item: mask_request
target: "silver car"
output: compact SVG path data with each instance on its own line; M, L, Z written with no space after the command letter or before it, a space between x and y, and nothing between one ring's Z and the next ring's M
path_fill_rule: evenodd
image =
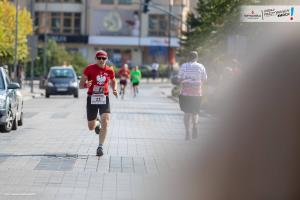
M19 90L18 90L20 87L18 83L12 82L10 80L4 68L0 66L0 131L5 132L9 132L12 130L16 130L19 126L23 125L23 99L21 94Z

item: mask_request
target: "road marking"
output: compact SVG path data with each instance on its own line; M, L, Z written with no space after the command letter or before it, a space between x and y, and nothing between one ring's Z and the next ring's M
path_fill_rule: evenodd
M37 194L35 193L5 193L1 195L8 196L34 196Z

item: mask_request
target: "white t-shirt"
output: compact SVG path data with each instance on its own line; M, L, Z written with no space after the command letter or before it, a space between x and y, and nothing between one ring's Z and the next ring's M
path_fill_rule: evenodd
M180 94L184 96L202 96L202 82L207 80L207 74L205 68L202 64L195 62L189 62L181 65L178 75L178 77L181 81L181 89Z
M153 70L156 70L157 71L159 67L159 64L157 63L153 63L151 66L152 71Z

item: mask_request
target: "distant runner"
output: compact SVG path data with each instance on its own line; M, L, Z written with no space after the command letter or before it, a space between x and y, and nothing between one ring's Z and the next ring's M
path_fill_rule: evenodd
M124 64L122 68L119 69L118 73L120 80L120 91L119 95L120 94L122 99L124 99L125 91L127 85L127 81L130 77L130 70L128 69L128 65L126 64Z
M207 76L205 68L203 65L197 62L198 58L198 53L195 51L191 51L188 56L189 62L182 64L182 65L179 71L178 77L181 84L181 89L179 99L180 107L184 114L184 122L186 130L186 140L190 140L190 133L192 127L192 137L196 139L198 132L197 126L198 122L198 115L200 112L200 107L202 96L202 88L203 82L207 81Z
M135 98L138 93L138 89L141 77L141 72L138 68L138 66L135 66L131 71L130 75L130 79L133 87L133 95Z

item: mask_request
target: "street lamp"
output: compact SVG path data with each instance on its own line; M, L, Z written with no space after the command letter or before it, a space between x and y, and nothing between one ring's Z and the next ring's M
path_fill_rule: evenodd
M15 43L14 58L14 62L13 75L13 79L16 79L17 75L17 55L18 39L18 0L16 0L16 18L15 29L16 27L15 36Z

